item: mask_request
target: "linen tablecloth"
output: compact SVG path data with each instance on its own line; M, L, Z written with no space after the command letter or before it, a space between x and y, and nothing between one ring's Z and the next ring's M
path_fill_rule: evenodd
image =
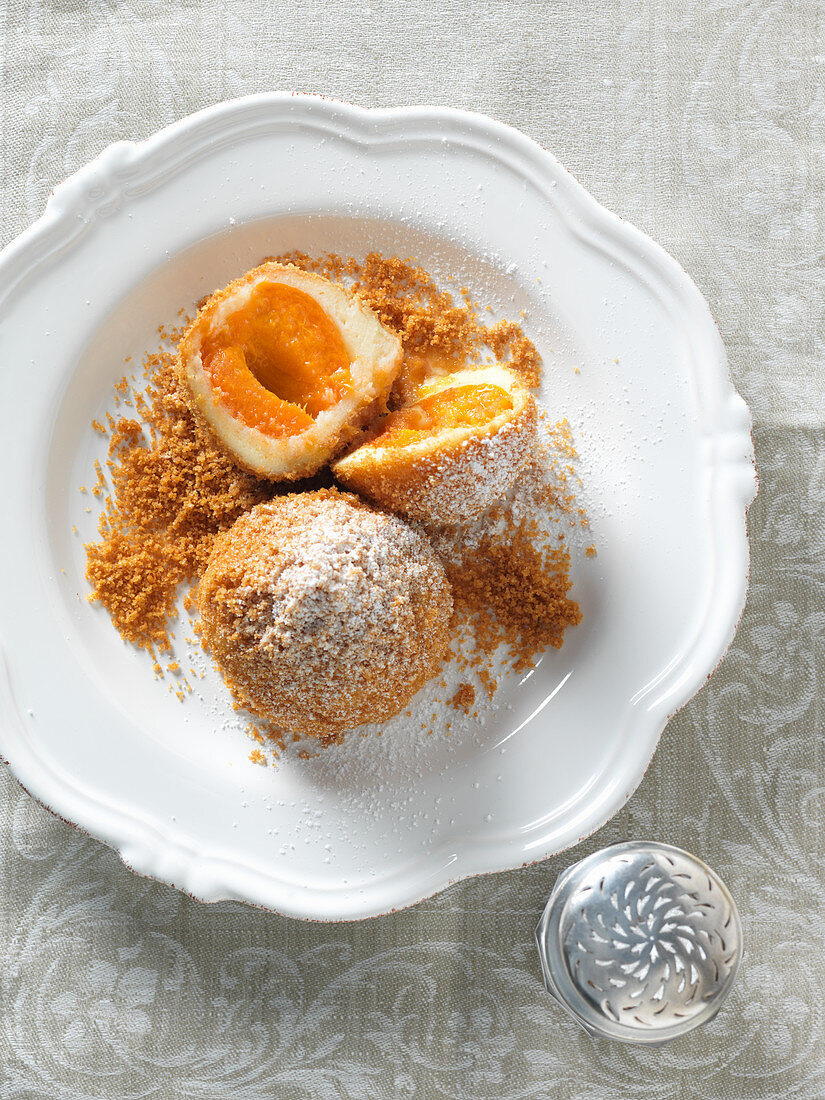
M386 0L8 0L0 4L0 215L4 245L39 216L52 186L117 139L142 138L174 119L225 98L272 88L322 92L365 105L435 103L476 109L513 124L551 149L599 200L652 235L677 257L705 293L721 328L737 386L752 408L761 491L749 517L753 569L747 608L733 645L713 679L667 727L648 775L625 809L576 851L525 870L467 881L406 912L353 925L310 925L229 903L209 907L128 872L111 851L50 816L0 770L0 1096L6 1100L85 1100L89 1098L450 1098L746 1098L825 1097L825 915L823 697L825 664L825 4L822 0L432 0L415 4ZM653 837L695 850L722 874L741 907L747 953L732 998L713 1024L660 1050L636 1049L590 1040L548 998L539 982L532 930L557 872L579 855L626 837Z

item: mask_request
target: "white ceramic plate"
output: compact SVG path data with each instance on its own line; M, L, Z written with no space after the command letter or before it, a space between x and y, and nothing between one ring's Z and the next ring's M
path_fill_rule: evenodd
M668 717L706 681L732 637L744 601L748 564L745 511L756 490L749 413L731 386L723 348L706 304L688 277L657 245L597 205L548 153L520 133L484 117L438 108L369 111L313 97L266 95L220 105L171 126L143 144L117 144L56 189L42 218L0 256L0 424L7 526L2 548L0 635L3 662L0 748L21 783L46 806L115 847L130 866L208 900L239 898L304 918L360 918L408 905L466 876L514 867L546 857L588 835L620 808L638 784ZM103 610L87 603L82 539L93 536L97 503L79 493L104 445L89 424L112 406L112 384L156 342L157 326L267 255L295 247L363 255L369 248L416 257L438 276L452 275L507 317L527 309L527 327L546 359L546 403L573 426L598 557L574 560L574 578L585 621L533 673L505 685L487 725L450 737L411 731L360 738L314 761L289 756L276 770L247 763L250 743L227 726L226 692L210 673L183 705L152 675L146 658L121 642Z

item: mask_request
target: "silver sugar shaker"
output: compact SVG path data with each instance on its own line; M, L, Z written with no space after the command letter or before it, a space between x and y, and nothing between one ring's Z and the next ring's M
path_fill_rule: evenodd
M742 950L741 925L734 900L720 878L698 858L674 846L652 842L631 841L604 848L569 867L558 877L535 934L546 988L590 1035L654 1045L682 1035L715 1016L734 982Z

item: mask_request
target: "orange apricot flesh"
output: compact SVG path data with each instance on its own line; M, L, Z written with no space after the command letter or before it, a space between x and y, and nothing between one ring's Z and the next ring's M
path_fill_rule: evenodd
M202 357L204 370L210 380L215 399L242 423L276 439L304 432L321 412L332 407L352 391L351 359L338 328L314 297L290 285L264 282L257 286L244 306L232 312L214 336L204 342Z
M480 427L489 423L502 413L513 408L513 402L509 394L499 386L486 384L453 387L441 390L420 399L413 405L390 414L383 423L380 433L372 442L377 446L393 448L407 446L439 432L459 428Z

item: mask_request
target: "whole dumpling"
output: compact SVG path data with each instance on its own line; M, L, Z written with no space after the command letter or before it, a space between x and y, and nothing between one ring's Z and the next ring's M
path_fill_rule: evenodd
M352 726L385 720L400 711L418 690L438 669L451 637L452 595L443 567L425 537L400 519L376 510L358 498L332 489L284 496L254 507L217 539L197 592L203 642L220 668L237 702L281 730L334 743Z

